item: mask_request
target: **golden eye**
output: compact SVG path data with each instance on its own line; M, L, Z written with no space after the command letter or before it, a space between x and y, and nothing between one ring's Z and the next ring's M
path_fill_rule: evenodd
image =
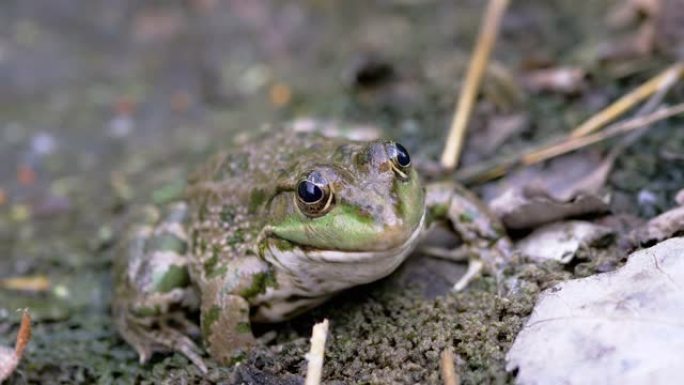
M387 151L388 155L391 160L392 164L392 168L399 177L403 179L408 179L408 174L407 172L411 165L411 159L409 155L407 150L400 144L395 142L387 144Z
M333 197L329 184L323 176L316 172L312 172L304 179L299 182L296 189L296 197L297 205L304 214L310 217L316 217L324 215L332 207Z

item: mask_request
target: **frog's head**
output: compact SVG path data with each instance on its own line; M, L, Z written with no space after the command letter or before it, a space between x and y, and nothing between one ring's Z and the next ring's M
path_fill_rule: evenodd
M268 237L276 241L285 241L282 246L292 245L308 251L338 251L341 259L346 254L362 255L366 252L374 253L406 250L412 246L422 228L424 219L424 190L406 149L398 143L389 141L347 142L328 153L302 159L278 181L279 189L269 206Z

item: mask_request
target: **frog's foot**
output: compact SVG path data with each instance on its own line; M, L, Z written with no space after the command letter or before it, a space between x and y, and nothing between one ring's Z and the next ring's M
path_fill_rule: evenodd
M468 261L471 256L470 250L466 247L460 247L452 249L440 247L430 246L421 246L419 250L422 253L432 257L443 259L455 262L463 262Z
M138 353L141 363L147 362L154 353L178 352L184 355L204 373L208 372L207 368L201 356L203 351L187 336L196 332L197 327L186 321L183 314L176 317L171 313L168 317L155 321L129 316L124 320L119 320L126 324L125 328L120 328L123 337Z
M426 204L432 216L431 220L448 223L453 231L458 234L464 245L454 250L445 251L429 250L429 254L443 258L461 261L467 258L470 262L468 272L454 286L454 290L461 290L482 271L495 276L500 292L503 288L503 270L510 261L513 249L502 224L475 195L458 185L448 182L429 185L426 191Z
M463 246L461 248L460 253L468 256L468 268L465 274L453 285L453 290L457 292L463 290L471 282L482 275L486 275L494 277L499 294L503 294L506 290L504 283L504 270L510 261L513 254L511 244L508 238L502 238L493 244L482 244Z
M480 276L482 272L483 268L483 263L478 259L470 259L468 265L466 273L456 282L452 288L453 292L459 292L464 290L472 281Z
M477 257L478 251L465 245L452 249L439 247L427 246L421 247L420 251L431 257L443 259L455 262L468 262L467 272L455 283L452 289L453 291L458 292L463 291L472 281L481 276L484 265L482 261Z
M118 329L123 338L138 351L141 362L145 362L156 352L166 353L175 351L185 355L202 370L207 370L200 356L202 352L188 336L199 335L198 328L185 318L187 313L197 309L197 297L190 283L188 268L187 237L182 225L187 217L187 205L179 201L166 207L161 211L155 207L147 207L142 213L146 214L124 241L120 257L117 261L117 285L113 311Z

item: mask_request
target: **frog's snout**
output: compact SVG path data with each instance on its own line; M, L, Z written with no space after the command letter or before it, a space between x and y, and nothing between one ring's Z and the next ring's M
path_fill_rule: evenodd
M397 142L391 141L384 141L380 142L374 142L369 145L368 150L368 158L371 168L381 173L391 171L395 176L404 181L408 179L411 171L411 158L406 148Z
M374 142L369 145L368 152L368 162L370 167L374 170L378 172L387 172L391 170L390 162L391 162L390 156L387 150L387 142Z

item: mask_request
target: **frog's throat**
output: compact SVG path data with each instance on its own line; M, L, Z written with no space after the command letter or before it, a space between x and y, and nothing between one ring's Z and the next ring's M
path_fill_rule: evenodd
M287 266L292 264L292 259L300 260L304 259L310 262L331 263L331 264L354 263L372 261L376 261L380 262L389 259L400 259L399 264L415 247L419 241L424 229L426 220L426 213L424 210L420 220L411 234L402 244L385 250L363 251L316 250L305 248L295 245L292 249L282 250L273 243L269 243L267 247L266 260L277 265L283 265Z
M398 246L386 250L369 252L349 251L313 250L294 245L290 248L278 247L277 242L267 242L263 258L275 268L278 283L277 287L270 287L252 303L257 306L256 318L270 322L283 320L300 313L322 302L335 293L350 287L375 281L392 273L405 259L411 252L419 241L424 229L426 216L424 212L419 223L405 242ZM258 306L262 304L268 304L268 306Z

